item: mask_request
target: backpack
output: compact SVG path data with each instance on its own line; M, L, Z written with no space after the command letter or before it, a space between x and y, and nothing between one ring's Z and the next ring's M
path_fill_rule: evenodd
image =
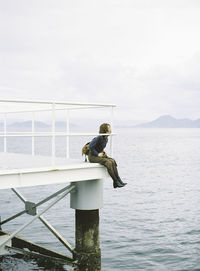
M82 155L85 155L85 162L87 162L87 157L86 157L89 153L89 146L90 142L89 142L83 146L82 151Z

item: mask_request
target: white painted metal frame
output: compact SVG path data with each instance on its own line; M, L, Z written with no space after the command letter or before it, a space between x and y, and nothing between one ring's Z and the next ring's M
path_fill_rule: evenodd
M40 219L42 223L46 226L63 245L73 254L74 250L70 244L64 239L42 215L44 213L53 206L59 201L72 191L75 189L75 185L72 184L58 191L40 202L35 205L35 208L56 196L57 196L50 204L41 211L36 213L33 218L32 218L13 233L4 240L3 241L0 245L0 249L6 246L10 240L12 240L17 234L23 230L38 218ZM25 210L1 222L0 225L4 224L8 222L25 213L29 210ZM17 189L12 189L19 198L26 204L27 201L21 194Z
M5 220L0 222L0 226L8 222L25 213L35 216L32 218L13 233L0 244L0 248L6 246L11 239L38 218L56 237L72 254L74 250L71 246L50 224L42 215L44 213L55 204L69 193L75 189L76 185L72 184L60 190L38 203L28 202L15 187L28 186L46 184L55 183L55 180L61 183L68 181L72 182L83 181L107 177L107 172L104 167L98 164L80 164L65 166L59 166L55 167L56 151L55 140L57 136L66 136L66 158L70 159L70 136L91 136L99 135L96 133L70 133L70 110L94 108L111 108L111 126L113 123L113 109L116 105L108 104L95 104L73 103L49 101L36 101L14 100L0 100L0 114L3 114L3 131L0 135L3 140L4 147L3 148L5 154L7 151L7 137L31 137L31 155L35 157L35 138L38 137L48 136L52 137L51 167L24 168L16 169L4 169L0 172L0 176L2 181L3 189L12 188L13 191L25 204L25 210L20 212ZM7 132L7 126L8 114L13 113L24 113L27 112L32 113L31 124L31 132ZM51 122L52 128L51 132L35 132L35 112L51 112L52 117ZM56 132L55 126L56 120L56 111L58 110L64 112L66 120L66 132ZM56 197L48 206L38 213L36 207L53 198ZM37 174L39 174L43 181L37 179ZM33 105L36 107L29 110L29 105ZM81 178L76 176L77 172L81 173ZM30 209L26 207L29 203ZM112 146L112 136L111 138L111 148ZM47 179L49 181L45 183ZM1 106L3 104L6 106Z
M112 104L94 104L78 103L66 102L44 101L17 100L0 100L0 114L2 113L4 117L4 128L3 133L0 133L0 137L4 138L4 152L7 152L7 137L32 137L32 143L31 152L34 157L35 153L35 137L49 136L52 137L52 166L56 165L55 164L55 140L57 136L66 136L66 157L70 159L70 145L69 141L71 136L84 136L99 135L96 133L70 133L70 128L69 124L70 120L70 110L85 109L92 108L96 109L97 108L111 108L110 122L113 127L113 108L116 106ZM7 132L7 119L9 113L28 113L32 112L32 132ZM35 112L44 112L44 111L48 112L52 112L52 122L51 120L52 128L52 132L35 132ZM61 111L61 110L65 112L66 116L66 132L56 132L55 127L56 120L55 117L56 111ZM113 152L112 143L112 137L113 133L112 132L110 142L110 152L112 157ZM33 105L36 107L31 110L27 109L24 105ZM2 103L9 107L2 110L1 108ZM47 108L43 108L44 105L49 107ZM16 103L18 105L15 110ZM11 105L11 109L9 108ZM58 108L55 107L58 106Z

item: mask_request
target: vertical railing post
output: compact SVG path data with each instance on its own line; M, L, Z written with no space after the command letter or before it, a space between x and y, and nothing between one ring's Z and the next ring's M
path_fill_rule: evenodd
M7 152L7 114L4 114L4 152Z
M111 121L110 122L112 131L114 128L113 126L114 122L114 113L113 106L111 106ZM110 152L112 158L113 155L113 138L111 135L110 140Z
M56 165L55 164L55 103L53 103L52 106L52 166Z
M70 156L69 147L69 137L70 125L69 121L70 123L70 118L69 109L67 109L66 112L66 131L68 135L66 137L66 157L68 160Z
M34 135L35 129L35 114L36 113L32 112L32 156L36 155L35 154L35 139Z

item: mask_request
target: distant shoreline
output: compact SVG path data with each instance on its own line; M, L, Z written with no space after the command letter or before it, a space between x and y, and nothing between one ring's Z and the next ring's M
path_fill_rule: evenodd
M189 119L177 119L169 115L164 115L152 121L140 123L141 124L136 124L136 121L130 121L117 120L116 119L114 127L122 129L131 128L160 128L158 129L167 128L200 128L200 119L193 120ZM96 128L97 124L97 121L93 119L92 120L83 120L79 119L73 123L70 123L70 128L80 128L84 127L85 129L85 122L87 121L87 127L90 128ZM8 128L13 129L28 129L32 127L32 122L30 121L23 121L19 122L15 122L8 124L7 125ZM44 129L51 128L51 124L47 122L37 121L35 121L35 128ZM57 128L62 128L66 127L66 122L64 121L56 121L55 125L56 125ZM0 129L2 130L4 127L4 123L0 121Z

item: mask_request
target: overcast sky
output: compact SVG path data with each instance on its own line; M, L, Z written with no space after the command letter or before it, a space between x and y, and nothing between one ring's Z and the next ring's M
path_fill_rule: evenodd
M116 117L126 120L152 120L164 114L170 114L178 118L188 117L192 119L200 118L200 10L200 0L195 0L167 0L146 0L52 0L0 0L0 98L64 100L73 102L112 103L117 104Z

